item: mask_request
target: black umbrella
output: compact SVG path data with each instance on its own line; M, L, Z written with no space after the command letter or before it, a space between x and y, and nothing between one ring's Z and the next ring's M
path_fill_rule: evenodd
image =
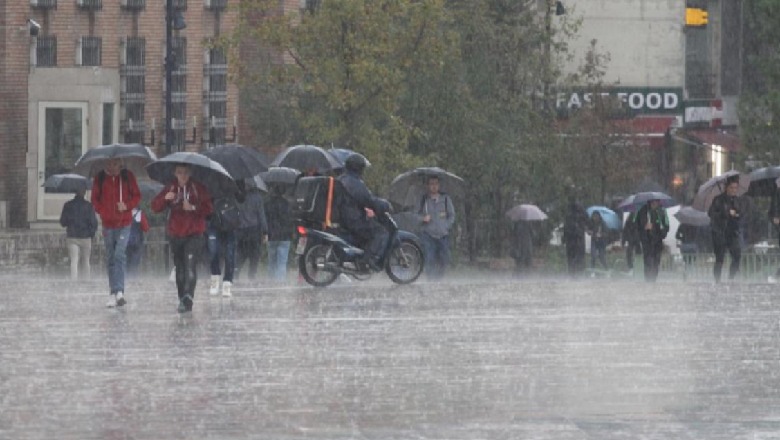
M254 149L237 144L227 144L214 147L202 152L202 154L221 164L230 174L235 180L244 179L249 179L268 169L268 166L263 156Z
M157 160L156 155L146 146L139 144L113 144L109 145L103 145L90 149L83 154L75 163L74 172L91 178L104 168L106 161L112 159L121 159L124 167L129 169L138 176L145 174L145 166Z
M431 176L435 176L439 178L440 186L440 191L448 194L453 197L463 197L465 193L465 183L463 179L456 175L437 167L422 167L400 174L393 179L388 190L388 199L394 203L406 207L418 207L423 195L427 193L427 179Z
M327 151L336 158L340 163L343 167L347 158L353 154L358 154L366 160L367 166L371 165L367 158L363 155L354 151L349 149L339 148L331 148Z
M42 185L46 190L47 193L75 193L79 191L91 189L92 181L84 176L77 174L55 174L48 177Z
M748 191L750 183L750 177L735 170L731 170L712 178L700 186L694 198L692 205L696 210L707 212L714 198L724 192L727 185L727 181L731 179L738 179L739 183L739 187L737 195L743 195Z
M675 218L682 224L686 224L696 226L706 226L710 224L710 219L707 213L697 210L689 206L684 206L686 207L681 207L679 211L674 214Z
M750 185L747 194L751 196L772 196L778 188L777 179L780 178L780 166L768 167L757 169L749 174L750 180Z
M617 207L619 209L623 211L630 212L636 211L648 202L652 200L658 200L661 206L666 208L677 205L677 202L670 196L662 192L641 192L630 196L623 200Z
M260 176L253 176L255 177L245 179L246 187L250 189L256 189L263 192L268 192L268 188L266 184Z
M271 163L272 166L293 168L305 173L315 172L321 174L327 174L337 169L342 168L342 164L331 154L319 147L312 145L297 145L289 147L280 153Z
M191 166L191 178L205 185L211 193L212 197L217 197L235 194L238 190L236 183L229 173L217 162L201 154L192 152L176 152L162 158L148 165L145 169L151 178L165 185L172 183L176 180L174 172L177 165L185 164Z

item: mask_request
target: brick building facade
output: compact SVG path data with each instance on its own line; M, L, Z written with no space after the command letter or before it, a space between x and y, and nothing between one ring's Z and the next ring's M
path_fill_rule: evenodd
M164 155L164 110L165 0L0 0L0 169L0 227L49 227L56 224L62 205L71 196L45 193L40 186L48 175L70 171L76 158L89 147L116 142L141 142L150 146L160 155ZM233 28L237 22L237 13L230 0L174 0L174 5L186 22L186 28L175 32L173 44L177 61L173 76L174 149L201 150L211 145L240 139L238 88L227 79L227 57L221 51L207 48L209 39ZM32 29L28 19L34 20L40 27Z

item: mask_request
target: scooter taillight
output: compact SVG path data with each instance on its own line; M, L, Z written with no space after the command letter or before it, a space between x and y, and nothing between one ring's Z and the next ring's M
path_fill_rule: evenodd
M300 236L306 236L307 234L307 230L304 226L300 226L300 224L297 228L297 231Z

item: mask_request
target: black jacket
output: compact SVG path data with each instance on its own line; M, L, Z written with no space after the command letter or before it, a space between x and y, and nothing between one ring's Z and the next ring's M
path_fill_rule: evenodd
M66 227L66 236L69 238L91 238L95 235L98 225L97 218L92 204L80 196L76 196L71 200L66 202L61 213L60 222L61 226Z
M265 210L268 228L268 241L289 241L292 239L293 227L291 216L290 204L282 195L274 195L266 202Z
M340 225L348 230L363 230L372 228L371 221L366 215L365 208L369 208L379 215L389 210L389 203L385 200L375 196L371 192L358 174L347 171L343 175L338 178L344 190L344 196L342 199L339 210L340 215L339 220Z
M660 242L667 236L669 229L669 221L666 211L663 207L659 207L655 210L651 210L649 204L646 204L637 212L635 221L639 237L642 243L655 243ZM652 227L649 231L644 228L649 219Z
M629 244L637 244L640 242L638 230L636 226L636 213L631 212L623 227L622 232L621 243L622 245Z
M711 222L711 230L714 235L719 235L723 237L727 235L738 235L740 228L741 218L747 214L748 210L747 201L744 197L736 196L730 196L725 193L722 193L714 198L708 212ZM737 213L736 217L731 216L729 212L733 208Z
M268 228L266 218L266 214L262 197L259 190L251 189L245 193L244 202L239 202L240 216L240 229L256 229L262 235L267 234Z

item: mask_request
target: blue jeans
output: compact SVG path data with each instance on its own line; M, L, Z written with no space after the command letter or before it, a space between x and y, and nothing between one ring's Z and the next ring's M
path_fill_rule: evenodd
M227 281L232 282L236 260L236 253L237 241L235 231L221 231L209 225L207 229L207 247L209 255L210 267L211 275L221 275L221 251L224 246L224 272L223 281Z
M420 236L425 254L425 271L429 279L439 279L443 277L446 270L450 263L451 256L448 235L440 238L435 238L423 232Z
M131 228L129 224L128 226L121 228L103 228L103 235L106 252L107 268L111 295L121 291L124 292L124 287L126 268L126 251Z
M278 282L282 282L286 280L286 275L288 256L291 241L268 241L268 274L271 279Z

